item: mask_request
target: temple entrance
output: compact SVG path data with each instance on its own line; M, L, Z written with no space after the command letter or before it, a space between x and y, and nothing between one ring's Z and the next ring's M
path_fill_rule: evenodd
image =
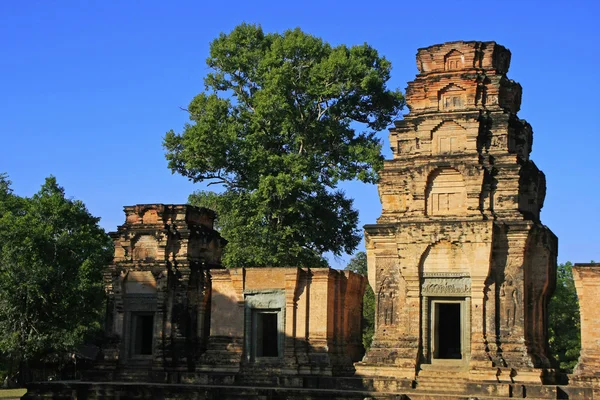
M439 363L443 364L452 363L465 363L469 361L470 357L470 297L427 297L425 299L423 318L427 320L427 326L422 333L426 344L423 349L425 362L434 364Z
M278 328L278 312L256 312L256 357L279 357Z
M136 357L143 356L151 356L153 352L153 347L154 315L146 313L144 314L134 314L132 320L132 356Z
M461 312L461 304L458 302L440 302L435 304L435 322L434 326L435 340L433 355L435 359L462 359L462 352L461 327L462 323Z
M279 362L284 355L285 309L285 293L280 290L265 290L246 293L244 294L245 302L245 355L247 362L252 363L256 362L261 363Z

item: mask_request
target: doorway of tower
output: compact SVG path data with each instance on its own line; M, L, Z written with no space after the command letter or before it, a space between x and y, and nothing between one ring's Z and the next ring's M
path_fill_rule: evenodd
M131 356L134 358L144 358L151 357L153 353L154 325L154 313L132 313L131 330L132 334L131 339Z
M255 334L256 342L256 350L255 355L257 358L266 357L279 357L278 328L278 312L274 311L263 311L261 312L256 312L256 336Z
M463 320L464 318L463 301L443 300L437 300L432 302L432 333L433 331L432 355L434 360L459 360L463 359L464 353L464 346L463 329L465 325Z
M252 349L252 355L254 360L264 358L276 358L281 356L280 351L279 319L281 316L280 310L275 309L269 310L253 310Z

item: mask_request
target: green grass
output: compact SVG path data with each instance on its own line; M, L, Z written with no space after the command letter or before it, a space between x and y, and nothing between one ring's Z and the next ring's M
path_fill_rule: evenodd
M26 389L0 389L0 399L19 399L26 393Z

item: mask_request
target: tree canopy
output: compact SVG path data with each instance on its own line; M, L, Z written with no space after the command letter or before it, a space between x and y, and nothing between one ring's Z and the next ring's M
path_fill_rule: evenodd
M317 266L326 264L321 254L328 251L338 255L352 252L360 241L357 212L348 197L337 187L340 181L357 179L374 184L382 167L381 142L374 133L388 126L404 105L404 99L400 91L387 89L392 64L369 45L333 46L298 29L277 33L264 33L259 26L242 24L228 34L222 34L211 43L207 64L211 71L205 78L205 91L197 95L188 106L190 121L179 134L169 130L163 142L170 169L196 182L223 185L222 193L198 192L190 197L191 204L211 207L217 211L222 234L229 242L224 255L224 264L231 266Z
M572 271L572 265L569 261L564 264L560 264L557 269L557 280L555 292L549 303L548 316L549 314L549 344L552 355L559 364L560 368L566 370L572 370L578 362L581 346L580 315L578 299L574 283Z
M92 216L81 201L68 199L54 177L48 177L38 193L30 198L17 196L12 191L6 175L0 174L0 352L7 358L17 361L37 360L70 352L92 331L100 328L103 298L102 270L110 261L112 253L112 242L106 233L98 225L99 219Z
M374 292L370 285L367 285L363 298L362 333L362 340L365 350L369 349L371 345L374 333L375 325L375 317L376 301ZM366 276L367 276L368 272L367 257L366 252L362 251L355 254L351 259L345 269Z

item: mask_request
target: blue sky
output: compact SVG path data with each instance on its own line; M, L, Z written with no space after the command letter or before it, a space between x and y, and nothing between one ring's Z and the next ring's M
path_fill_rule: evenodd
M391 86L403 89L416 73L416 48L453 40L493 40L512 50L512 61L509 76L523 85L523 102L519 116L532 124L534 131L533 161L546 173L548 189L541 219L559 236L559 261L587 262L600 259L600 180L597 167L600 144L598 101L600 82L596 72L600 64L600 8L595 1L501 1L497 2L429 1L359 1L229 1L214 2L190 1L68 0L0 1L0 93L0 172L8 172L16 193L28 196L36 192L46 176L54 174L69 196L84 201L93 214L102 217L101 225L110 232L124 221L122 206L140 203L185 203L190 192L203 188L169 172L161 144L164 133L170 129L181 130L187 115L180 110L202 89L209 44L220 32L227 32L241 22L260 23L267 32L298 27L333 44L360 44L366 41L393 62ZM374 223L381 210L376 187L351 182L344 186L359 210L362 224ZM334 266L343 267L345 258L331 261ZM387 131L381 133L389 157Z

